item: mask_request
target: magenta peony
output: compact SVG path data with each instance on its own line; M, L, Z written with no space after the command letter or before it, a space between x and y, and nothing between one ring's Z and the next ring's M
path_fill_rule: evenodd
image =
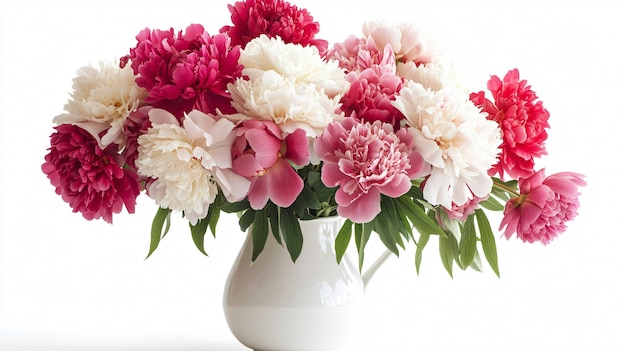
M579 197L578 187L586 185L581 174L569 172L564 172L545 177L545 170L543 169L528 177L519 180L520 196L509 200L504 211L504 216L500 226L500 230L506 227L504 234L508 239L515 233L524 242L531 242L539 241L545 244L549 243L558 235L566 230L566 222L574 219L578 213L579 204L578 195Z
M137 196L140 192L140 187L135 173L129 169L125 169L123 157L117 153L118 146L114 144L109 145L105 150L99 148L97 142L92 135L80 127L70 124L60 124L51 136L51 146L42 166L42 170L48 177L52 185L56 187L56 193L62 196L63 200L71 206L74 212L81 212L84 218L89 220L103 218L107 223L112 223L112 213L119 213L125 206L129 213L134 213Z
M395 107L391 103L402 88L402 79L395 74L395 70L391 72L387 71L380 72L373 68L368 68L359 73L351 72L347 74L346 79L350 84L348 91L343 96L340 101L342 110L346 116L350 116L366 122L372 122L379 121L392 124L396 130L400 127L400 121L404 120L404 115Z
M309 161L308 139L304 130L298 129L284 138L279 128L274 122L258 120L245 120L237 129L237 138L233 146L233 170L248 179L252 182L248 196L251 208L258 210L264 208L269 200L281 207L287 207L292 204L303 189L304 183L302 179L291 165L290 161L297 165L302 166L306 165Z
M337 214L359 224L372 221L381 210L380 199L381 194L394 198L401 196L411 189L411 180L424 175L424 163L419 153L413 150L413 140L405 128L394 132L393 125L377 121L372 123L360 122L353 118L347 118L342 121L330 124L325 131L314 143L314 149L324 162L322 168L322 182L329 187L339 186L335 198L338 205Z
M299 8L283 0L242 0L228 6L231 16L232 26L228 25L221 28L220 33L226 33L232 38L233 44L245 47L248 42L264 34L272 38L279 37L286 43L299 44L303 46L316 46L321 55L326 52L328 44L327 40L315 39L315 35L319 32L320 27L307 10Z
M180 119L188 112L195 109L206 113L215 114L218 110L223 113L232 113L231 98L226 86L241 75L242 66L238 64L240 50L238 46L231 47L230 38L224 34L210 36L200 24L191 24L185 31L175 34L173 28L168 31L144 29L136 37L138 44L130 50L130 54L121 59L120 65L125 66L129 61L137 77L136 84L149 91L145 102L156 108L165 109Z
M487 99L484 92L472 93L470 97L474 104L488 114L488 119L496 121L499 125L502 133L501 153L498 159L498 163L490 170L489 175L499 174L501 178L505 172L515 179L522 177L528 177L534 173L534 158L547 154L545 147L547 136L546 128L550 128L548 122L550 114L543 106L542 102L538 101L535 93L527 84L526 80L519 80L519 70L514 69L505 74L503 81L493 75L487 85L492 94L494 101Z

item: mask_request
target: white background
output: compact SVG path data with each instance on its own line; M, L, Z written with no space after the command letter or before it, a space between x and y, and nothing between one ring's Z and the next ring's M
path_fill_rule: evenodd
M320 36L334 43L359 32L364 20L414 20L433 33L442 48L462 69L470 82L483 85L492 73L502 77L510 68L518 67L551 112L547 156L537 162L549 172L574 171L586 174L589 185L583 189L581 214L566 233L549 246L523 244L519 241L499 239L501 279L489 271L482 273L456 271L452 280L441 266L435 245L428 246L419 278L414 274L412 248L387 262L369 287L363 328L348 350L624 350L625 276L624 184L623 180L626 76L624 72L623 19L615 1L548 2L544 1L332 1L299 0L295 3L308 9L322 25ZM196 251L184 221L176 217L172 229L155 254L146 261L151 220L156 208L152 201L142 196L135 215L121 214L114 217L114 225L86 221L58 197L40 168L49 143L53 116L62 112L76 68L125 55L135 43L134 37L143 27L184 29L189 23L201 23L213 34L230 20L225 1L46 1L24 0L0 4L1 41L0 214L0 350L247 350L230 335L221 310L222 289L228 270L244 237L231 216L219 224L218 239L207 238L208 259ZM378 253L375 245L370 248L370 258Z

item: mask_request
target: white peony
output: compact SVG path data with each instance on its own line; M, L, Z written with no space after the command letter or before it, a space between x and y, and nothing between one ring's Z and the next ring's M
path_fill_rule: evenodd
M232 171L231 149L235 138L234 124L226 119L216 119L199 111L195 110L186 115L181 126L174 116L165 110L153 109L148 113L153 126L138 138L139 146L137 164L139 174L155 179L148 188L148 194L161 207L183 212L192 225L207 216L210 204L214 202L220 188L229 201L240 201L248 192L250 185L248 180Z
M239 62L244 65L243 76L247 78L241 78L228 85L228 89L233 99L233 105L238 113L226 117L234 121L249 119L271 120L275 122L284 133L288 134L299 128L303 129L309 137L319 136L335 116L341 96L347 86L345 74L335 61L323 61L315 47L305 47L295 44L285 43L279 38L269 38L264 35L249 42L241 54Z
M362 29L365 37L371 37L374 41L378 49L382 52L386 45L391 45L397 59L401 61L430 62L438 55L438 49L434 46L429 34L424 30L417 27L411 22L392 22L391 21L368 21L363 24Z
M108 61L101 61L98 69L90 66L83 67L77 71L77 76L73 80L73 92L70 99L65 106L66 113L56 116L53 121L58 124L66 123L77 124L92 132L103 147L113 143L124 144L123 126L130 113L138 109L142 100L147 96L147 92L136 84L132 68L128 65L124 68L120 68L118 64ZM99 139L97 134L104 130L108 131Z
M404 63L401 62L397 64L397 74L406 80L411 80L422 85L427 89L434 91L438 91L446 87L457 89L469 95L470 91L467 85L462 78L460 73L451 62L440 60L439 61L418 65L411 61Z
M475 196L484 197L491 191L492 181L487 172L496 161L501 141L497 123L486 119L484 114L469 100L466 94L455 89L445 88L435 91L409 80L398 97L392 104L406 116L416 147L426 162L432 166L431 173L424 186L424 198L433 205L441 205L450 210L452 203L461 205Z

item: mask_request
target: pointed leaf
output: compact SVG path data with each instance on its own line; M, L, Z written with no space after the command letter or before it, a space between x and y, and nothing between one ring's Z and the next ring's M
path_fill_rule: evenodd
M474 213L467 218L462 228L462 233L459 245L460 255L460 267L464 269L471 264L474 258L476 251L476 243L477 239L476 234L474 223Z
M480 205L484 208L488 210L495 211L500 211L504 210L504 205L496 199L493 195L489 195L489 197L485 200L480 203Z
M208 256L204 248L204 237L208 228L209 223L210 219L208 214L207 217L200 220L194 225L189 224L192 237L194 243L198 250L203 254Z
M335 245L336 257L337 263L340 263L343 257L351 239L352 233L352 222L347 218L344 223L340 229L338 233L335 241Z
M446 236L446 235L442 228L431 218L425 213L424 209L419 206L415 203L409 198L405 196L398 197L398 199L406 215L420 233L436 234Z
M264 210L255 211L254 221L252 225L252 236L253 246L252 261L254 262L263 250L267 240L269 233L269 226L267 217Z
M448 242L450 239L443 236L439 236L439 251L442 262L446 270L451 277L453 277L453 268L454 256Z
M417 241L415 259L416 274L419 275L419 270L421 265L422 255L424 249L430 237L430 234L421 233L420 236L418 243Z
M255 216L255 211L251 209L250 209L243 212L239 220L240 230L243 232L247 231L248 227L253 223Z
M279 214L280 230L286 246L293 262L295 262L301 253L303 242L303 238L301 228L298 219L294 213L287 209L281 209Z
M480 233L480 238L483 251L486 259L492 269L497 276L500 277L499 273L497 253L497 249L495 239L488 218L482 210L478 209L475 212Z
M271 231L275 239L278 243L282 245L282 242L280 234L279 224L278 209L276 205L272 203L268 203L268 210L269 214L268 216L269 218Z
M155 251L159 244L162 237L166 235L169 228L169 221L171 209L167 209L159 207L154 217L151 228L151 237L149 251L148 256L147 254L146 259ZM166 221L167 223L164 231L163 228Z

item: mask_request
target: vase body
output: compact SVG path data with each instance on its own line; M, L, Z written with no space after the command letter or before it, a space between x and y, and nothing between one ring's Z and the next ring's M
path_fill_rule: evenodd
M340 227L340 220L337 216L300 222L303 236L302 252L294 264L286 248L277 243L273 235L269 235L263 251L252 264L252 238L249 232L241 250L233 265L225 286L223 305L226 320L234 336L244 345L257 351L330 351L337 350L349 341L358 323L364 296L363 282L357 269L346 254L339 265L336 261L334 245L336 236Z

